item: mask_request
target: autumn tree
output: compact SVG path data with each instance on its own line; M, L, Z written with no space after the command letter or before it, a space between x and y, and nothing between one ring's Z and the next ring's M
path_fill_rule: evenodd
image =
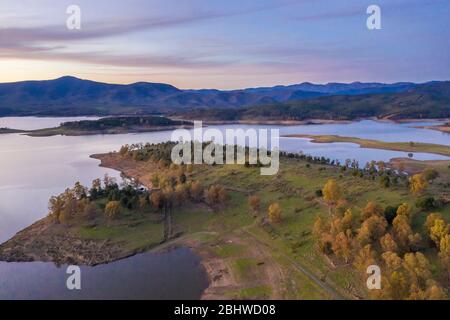
M403 250L407 251L412 248L417 246L421 240L421 236L417 232L415 235L411 227L409 219L406 215L397 215L393 222L393 227L395 238L397 242Z
M60 222L60 216L64 206L64 203L63 198L60 194L59 196L53 196L50 198L48 207L49 209L49 215L53 217L55 221Z
M355 257L354 262L355 267L361 272L365 274L368 266L377 264L376 257L376 252L375 252L370 244L368 244L364 246L356 253Z
M383 215L384 211L382 207L378 204L370 200L362 210L362 216L364 220L376 215L379 216Z
M398 252L398 246L391 234L387 233L382 237L380 239L380 243L382 248L384 252L390 252L394 253Z
M403 215L407 217L410 222L412 218L412 206L407 203L402 203L397 209L397 213L396 211L397 216L399 215Z
M334 253L338 256L342 257L344 259L345 263L348 263L351 256L351 241L347 235L343 232L340 232L336 237L333 242L332 245L332 249Z
M385 234L387 226L387 222L384 217L377 215L373 215L364 221L358 231L357 238L358 241L361 246L364 246L368 244L372 244L378 241Z
M270 222L274 223L278 223L281 222L282 218L281 213L282 213L280 205L277 203L271 203L268 209L268 215Z
M152 192L150 196L150 201L153 207L157 209L162 209L164 204L164 201L162 192L158 191L154 191L156 192Z
M205 200L207 204L212 205L219 204L225 202L227 198L227 194L226 189L219 185L212 185L207 189L205 190L204 195Z
M322 192L324 200L331 204L335 204L340 198L341 197L341 193L337 184L336 180L332 179L328 180L324 187L323 186Z
M259 197L255 195L248 197L248 203L250 208L252 212L256 214L259 212L261 204L261 201Z
M443 239L449 232L449 227L443 219L439 218L434 220L434 224L431 227L429 231L429 235L431 239L431 241L432 239L438 248L439 248L442 237Z
M446 234L443 238L442 236L439 247L439 252L438 254L441 260L443 265L447 270L450 279L450 234Z
M418 195L422 193L428 186L428 183L423 174L416 174L412 176L410 180L410 187L411 191L414 195Z
M201 201L204 191L203 187L199 181L195 181L191 183L190 186L189 192L191 197L194 201Z
M106 204L105 209L105 213L109 218L113 218L117 217L120 213L121 209L120 202L118 201L110 201Z

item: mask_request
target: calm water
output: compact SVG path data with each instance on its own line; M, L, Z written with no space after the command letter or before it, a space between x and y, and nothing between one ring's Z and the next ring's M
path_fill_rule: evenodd
M197 299L208 284L200 266L200 260L188 248L178 248L161 254L146 253L112 263L93 267L81 267L81 290L67 290L66 285L67 277L66 266L57 267L52 263L33 262L27 263L0 263L0 299Z
M118 150L120 146L127 143L150 142L156 143L169 140L172 132L153 132L153 133L67 137L58 136L50 137L30 137L17 134L0 135L0 242L7 240L18 231L46 215L48 199L52 195L59 194L77 181L87 185L94 179L107 173L118 178L119 173L113 170L98 167L99 161L88 157L92 154ZM198 258L188 249L179 249L162 254L144 254L106 265L83 269L84 286L80 293L65 292L65 268L57 268L51 263L24 263L14 264L0 262L0 298L125 298L129 297L145 299L183 298L194 299L199 297L202 290L206 286L205 276L198 264ZM223 131L228 128L279 128L281 135L297 133L314 134L335 134L388 141L405 141L428 142L450 145L450 136L436 131L413 128L413 124L396 124L388 122L363 121L347 124L316 125L283 127L275 126L253 126L233 125L213 127ZM362 149L357 145L349 143L315 144L306 139L281 138L280 144L282 150L297 152L301 151L308 154L327 157L343 161L348 158L357 160L362 164L371 160L388 160L394 157L406 157L408 153L370 149ZM61 122L86 118L30 118L0 118L0 126L21 129L36 129L56 126ZM414 158L419 160L432 159L450 159L445 156L415 153Z

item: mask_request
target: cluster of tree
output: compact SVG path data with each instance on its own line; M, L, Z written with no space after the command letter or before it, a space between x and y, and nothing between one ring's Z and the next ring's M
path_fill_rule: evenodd
M234 157L232 160L235 162L242 154L243 164L247 167L259 167L263 166L259 158L259 153L257 148L252 148L235 145L227 145L217 144L211 141L203 142L200 146L196 146L192 140L188 142L183 142L186 144L190 144L189 149L192 153L187 156L191 160L184 163L194 163L194 154L199 151L203 154L206 151L212 155L216 161L211 165L215 165L218 163L226 163L227 159L227 148ZM130 157L137 161L151 161L159 163L165 167L169 167L172 163L172 151L177 143L170 141L161 143L153 144L148 143L146 144L139 143L128 145L124 145L120 148L119 153L120 155ZM222 156L221 161L214 156L221 154ZM180 151L180 157L185 158L183 151ZM267 151L267 156L271 156L271 151ZM251 157L254 157L251 162Z
M368 265L379 265L382 269L382 289L371 291L375 298L388 299L442 299L446 297L445 286L441 286L439 282L433 279L432 266L428 259L421 251L428 249L430 245L412 228L413 209L411 205L404 203L397 207L388 207L384 208L373 202L369 202L356 216L343 198L336 181L330 179L322 190L324 200L328 202L334 211L328 220L318 217L313 227L313 231L320 249L326 254L333 255L347 263L352 263L365 277ZM439 265L446 269L450 268L449 259L449 226L442 217L436 214L429 214L426 223L427 235L433 242L439 253Z
M146 195L147 191L139 189L135 184L125 180L121 187L116 183L115 179L105 175L103 179L97 179L93 180L91 187L87 188L77 181L73 188L68 188L61 194L57 196L52 196L49 201L49 216L53 217L55 221L62 223L66 223L77 217L81 217L90 219L94 217L102 211L101 207L98 200L106 199L107 203L103 211L109 217L115 217L120 213L122 208L134 209L138 207L140 198Z
M269 220L269 222L274 224L276 223L280 223L282 220L282 210L280 205L276 202L272 203L271 202L267 208L267 216ZM249 209L250 213L254 215L256 217L259 213L261 209L261 200L259 196L253 195L248 197L248 201Z
M75 130L103 130L115 128L132 127L136 127L140 126L147 127L175 126L182 125L192 125L192 122L187 121L173 120L165 117L157 116L125 116L119 117L107 117L96 120L86 120L67 122L61 124L62 129L63 128Z
M338 160L334 160L324 157L313 156L301 153L296 153L280 152L280 156L302 160L313 164L328 165L338 167L341 174L349 174L355 177L364 178L371 180L375 180L378 179L380 185L387 188L393 186L410 186L414 182L418 193L422 193L428 185L427 183L423 184L416 183L417 177L413 179L409 179L408 175L404 172L404 168L401 164L398 169L389 168L385 162L381 161L375 161L367 162L362 168L356 159L347 159L342 163ZM438 177L438 173L432 169L428 169L421 175L428 181L432 181ZM322 166L319 170L323 170ZM307 167L310 168L310 167L307 163Z

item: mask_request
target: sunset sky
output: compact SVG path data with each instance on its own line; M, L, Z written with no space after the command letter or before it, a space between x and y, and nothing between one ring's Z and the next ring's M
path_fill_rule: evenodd
M333 82L376 81L380 82L450 80L450 0L352 0L342 1L308 0L226 0L134 0L122 1L100 0L0 0L0 83L33 79L51 79L66 75L112 83L128 83L140 81L169 83L181 88L213 88L226 89L299 83L305 81L321 83ZM66 25L66 7L74 3L82 9L81 30L67 30ZM381 6L382 30L368 30L366 26L367 8L371 3Z

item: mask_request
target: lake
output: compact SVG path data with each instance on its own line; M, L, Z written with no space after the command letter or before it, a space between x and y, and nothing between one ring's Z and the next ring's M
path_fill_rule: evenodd
M20 230L46 215L49 197L60 193L78 181L88 186L92 180L105 174L119 178L119 172L99 167L99 161L88 157L92 154L117 150L124 144L147 142L155 143L170 140L171 131L146 133L113 135L33 137L16 134L0 135L0 241L4 242ZM181 299L198 299L207 284L205 275L195 254L185 247L158 254L143 254L106 265L82 268L84 286L80 292L69 292L65 286L65 267L58 268L50 263L0 263L0 299L29 298L94 298ZM338 124L291 126L263 126L233 125L211 126L223 131L229 128L258 128L279 129L281 135L298 133L302 134L334 134L387 141L406 141L427 142L450 145L449 135L437 131L413 128L424 123L406 123L402 124L366 120L357 122ZM360 148L353 143L338 143L316 144L306 139L280 138L280 146L282 150L327 157L343 161L348 158L358 160L360 164L373 160L387 161L394 157L406 157L408 153L402 152ZM12 118L0 118L0 126L18 129L36 129L57 126L60 122L92 118L81 117L73 118ZM414 152L414 159L423 160L450 159L446 156Z

